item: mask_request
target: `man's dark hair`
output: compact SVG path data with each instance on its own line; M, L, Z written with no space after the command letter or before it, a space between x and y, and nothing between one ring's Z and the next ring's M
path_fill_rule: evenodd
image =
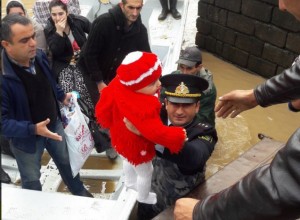
M12 35L11 26L15 24L20 24L26 26L30 24L31 24L31 20L24 16L22 16L18 14L11 14L4 17L1 22L1 40L5 40L6 41L11 42Z
M128 3L127 0L122 0L122 2L124 5Z
M6 7L6 14L9 14L11 8L21 8L23 11L25 15L26 13L24 6L19 2L17 1L12 1L8 3Z

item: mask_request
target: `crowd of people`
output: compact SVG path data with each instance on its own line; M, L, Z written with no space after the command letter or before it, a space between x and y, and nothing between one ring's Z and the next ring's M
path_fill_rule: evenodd
M121 154L125 176L125 187L137 191L138 209L136 218L145 220L151 219L165 209L175 204L175 219L294 219L300 216L300 166L299 149L300 129L295 132L285 146L275 157L271 164L257 169L229 188L201 200L184 197L196 187L205 181L205 168L218 140L217 132L215 128L215 112L218 117L234 117L244 111L259 105L264 107L279 103L288 102L289 109L294 112L300 111L300 61L296 59L292 67L252 90L235 90L219 98L219 104L215 106L217 92L212 73L204 66L200 49L196 46L184 48L178 60L178 70L161 77L161 62L151 51L146 27L142 22L140 13L143 7L143 0L123 0L107 12L96 18L92 23L85 17L75 14L69 13L68 0L51 0L49 4L49 18L43 25L28 17L23 4L18 0L7 2L6 9L7 14L1 22L1 134L9 143L9 149L16 160L21 177L22 188L41 191L41 158L45 149L53 159L65 184L73 195L89 197L94 197L84 186L78 173L73 179L64 131L61 120L60 110L61 106L70 104L71 91L77 91L89 108L94 109L99 125L109 130L112 143L110 151L112 159ZM157 19L165 20L169 11L175 19L180 19L181 15L176 8L177 0L165 0L160 0L162 12ZM296 0L279 0L279 9L288 11L300 20L300 3ZM1 182L10 183L9 177L1 167Z

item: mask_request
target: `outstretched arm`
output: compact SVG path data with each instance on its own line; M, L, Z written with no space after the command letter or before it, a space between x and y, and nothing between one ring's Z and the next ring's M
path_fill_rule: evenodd
M243 111L248 110L257 106L258 105L265 107L276 104L283 103L293 100L299 99L300 89L300 61L298 61L288 69L284 70L282 73L271 78L259 85L253 90L237 90L230 92L219 98L219 102L215 109L217 116L225 118L230 115L230 117L234 118Z
M230 115L231 119L235 117L242 112L248 110L257 106L258 104L254 95L254 91L253 89L251 90L235 90L228 93L224 95L219 98L219 102L215 108L215 111L218 117L226 118Z
M149 124L148 122L148 127L143 129L143 126L140 126L140 130L130 121L126 118L123 119L123 120L127 129L137 135L141 135L155 143L161 144L163 146L167 148L173 153L178 153L181 148L182 148L184 143L187 139L186 131L184 128L178 127L170 127L163 125L161 121L157 119L150 120Z

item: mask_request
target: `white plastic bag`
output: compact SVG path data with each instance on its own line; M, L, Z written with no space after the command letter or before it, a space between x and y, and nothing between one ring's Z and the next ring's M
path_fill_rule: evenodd
M73 176L74 178L78 174L81 168L90 154L94 146L94 142L90 131L88 127L88 119L81 111L77 101L77 95L74 93L72 93L72 97L69 106L64 106L61 110L63 121L64 129L66 137L66 141L67 143L71 167Z

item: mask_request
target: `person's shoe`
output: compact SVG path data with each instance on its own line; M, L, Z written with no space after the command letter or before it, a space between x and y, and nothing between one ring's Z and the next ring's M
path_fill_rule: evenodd
M76 194L76 196L89 197L95 198L94 197L88 190L85 189L80 192Z
M171 15L172 15L174 19L181 19L181 15L176 8L175 9L171 9Z
M114 148L110 147L112 148L107 149L106 151L106 155L110 160L114 160L118 157L118 153L116 152Z
M160 15L158 16L158 20L160 20L161 21L166 19L169 11L168 9L162 9L162 11Z
M2 167L1 168L1 183L7 183L7 184L11 183L11 179L8 174L4 171Z

